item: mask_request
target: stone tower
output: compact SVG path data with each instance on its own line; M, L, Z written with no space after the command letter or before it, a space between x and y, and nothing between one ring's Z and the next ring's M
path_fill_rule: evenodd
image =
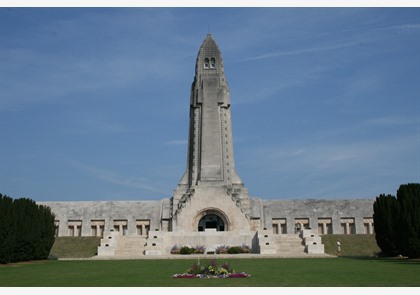
M234 162L229 89L224 73L223 59L220 50L209 33L200 47L196 61L194 80L191 87L188 150L186 171L174 192L171 202L172 230L203 231L210 228L220 231L226 231L243 229L249 230L250 199L247 190L236 171Z

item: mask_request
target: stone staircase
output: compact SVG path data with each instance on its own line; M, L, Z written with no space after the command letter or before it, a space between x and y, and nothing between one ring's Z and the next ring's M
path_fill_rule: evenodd
M145 255L146 243L147 236L125 236L121 235L116 231L112 230L108 233L104 234L104 236L101 240L101 243L98 248L98 253L97 257L103 257L101 258L110 257L122 257L120 258L129 257L139 257Z
M321 238L311 232L311 230L304 230L299 234L273 234L272 230L262 230L257 232L257 238L258 244L255 250L264 255L273 255L281 257L308 257L308 255L324 255L324 246L321 241ZM164 232L160 231L149 231L149 236L124 236L115 231L111 231L101 240L101 244L98 248L98 254L97 258L144 258L151 255L158 256L165 254Z
M146 239L146 237L142 236L119 236L117 240L117 246L115 250L115 256L122 257L134 257L143 256L145 251Z
M296 257L303 256L303 257L308 255L305 251L305 246L301 237L297 234L282 234L278 235L273 235L274 241L276 246L277 254L278 255L283 256L287 256Z

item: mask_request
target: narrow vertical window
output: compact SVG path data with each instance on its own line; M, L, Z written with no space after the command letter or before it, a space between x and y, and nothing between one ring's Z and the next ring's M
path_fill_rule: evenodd
M215 68L215 60L216 59L212 58L210 63L210 67L213 68Z
M209 68L209 59L207 58L205 58L204 63L204 68Z

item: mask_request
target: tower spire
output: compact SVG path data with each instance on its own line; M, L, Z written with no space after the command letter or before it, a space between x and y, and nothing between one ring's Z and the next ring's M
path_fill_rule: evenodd
M208 33L199 50L196 61L195 74L190 93L190 112L187 168L171 199L172 216L175 221L172 226L190 226L192 212L181 214L186 206L195 212L201 208L207 212L212 212L227 222L228 220L222 211L236 212L235 219L244 221L249 215L249 198L248 193L236 171L234 159L232 134L230 93L224 72L223 58L220 50L210 33ZM220 212L209 208L227 201L224 209ZM235 209L228 209L231 205Z
M197 185L201 182L211 182L231 186L235 184L243 184L236 172L234 163L230 105L230 94L224 73L224 66L221 51L212 37L210 33L208 33L199 50L196 62L196 72L191 90L189 146L188 165L186 172L189 186L193 186Z

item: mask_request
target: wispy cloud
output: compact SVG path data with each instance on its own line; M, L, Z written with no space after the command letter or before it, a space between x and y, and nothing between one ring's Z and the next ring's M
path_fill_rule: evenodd
M350 47L359 46L362 44L359 42L346 42L348 43L337 44L328 46L324 46L301 49L294 50L288 51L281 51L269 53L248 58L247 61L252 61L278 57L296 55L322 52L335 50L348 48Z
M396 25L391 28L394 29L401 31L400 32L409 34L413 33L418 34L420 30L420 24L410 23L405 23L407 24Z
M296 68L290 69L287 72L279 70L275 75L259 81L258 85L252 85L252 90L251 92L247 86L240 85L235 93L235 97L232 101L233 104L242 104L260 102L272 99L278 99L282 97L285 92L290 89L297 89L297 88L310 85L323 79L328 76L331 69L331 65L313 65L306 68Z
M188 144L188 140L182 139L180 140L172 140L165 142L165 145L186 145Z
M309 143L305 142L255 148L251 151L252 155L242 155L246 160L247 170L252 172L259 179L267 179L267 184L271 189L271 195L275 188L282 190L282 194L293 194L293 197L346 197L350 196L357 197L356 191L361 193L360 197L370 197L385 191L392 192L402 182L416 181L419 171L420 159L413 159L409 157L420 148L417 134L404 136L394 136L386 139L358 140L348 144L330 141ZM399 173L402 169L406 172L403 175ZM291 188L289 182L295 184Z
M131 130L121 123L110 118L106 115L100 113L97 111L95 112L77 113L79 114L72 113L72 121L66 118L62 120L70 127L68 127L62 131L68 132L74 134L102 134L100 133L112 134L128 132Z
M88 175L97 179L110 183L119 185L124 187L135 188L156 193L160 193L166 195L169 193L163 190L157 185L151 181L145 178L141 177L128 177L122 176L119 172L107 169L97 167L84 163L74 160L69 160L68 162L79 170Z
M371 125L382 126L395 126L402 125L419 124L420 122L420 118L405 117L397 116L384 116L386 117L381 117L369 119L366 123Z
M25 34L13 34L13 30L6 30L10 26L2 24L5 29L2 33L1 57L2 61L2 110L19 110L25 107L40 104L63 102L68 103L83 99L93 100L110 92L131 87L155 88L154 83L168 83L179 78L179 74L185 65L182 59L185 55L183 48L186 42L177 38L178 34L168 34L169 24L174 21L173 12L159 9L123 9L112 11L112 21L109 21L108 11L91 10L81 11L73 15L51 18L47 23L39 22ZM17 19L25 17L17 10L13 10ZM148 30L153 26L153 34ZM165 43L161 42L165 35ZM114 93L113 97L118 98Z
M168 81L176 77L175 73L180 66L177 61L164 56L147 57L126 55L122 57L117 54L110 53L100 61L87 56L64 55L60 56L25 50L3 50L2 59L4 66L4 74L2 86L2 108L6 110L18 109L27 104L32 105L39 103L48 103L66 100L74 101L81 97L92 99L96 98L98 90L104 91L127 87L129 85L140 85L144 83L150 84L163 78ZM162 67L167 69L161 72Z
M303 48L298 48L287 50L271 52L246 58L245 61L256 61L266 59L288 56L321 53L338 50L341 50L353 47L362 46L377 42L381 39L385 38L385 39L389 38L389 34L378 34L378 32L386 32L397 31L404 34L418 34L420 30L420 24L416 23L405 23L403 24L392 24L376 27L373 23L369 26L363 26L350 29L346 29L338 31L331 30L331 31L319 33L315 36L311 34L304 36L299 36L300 40L305 39L311 39L314 46ZM285 40L285 44L287 44L287 40ZM321 40L317 40L318 37ZM324 45L323 42L327 42Z

